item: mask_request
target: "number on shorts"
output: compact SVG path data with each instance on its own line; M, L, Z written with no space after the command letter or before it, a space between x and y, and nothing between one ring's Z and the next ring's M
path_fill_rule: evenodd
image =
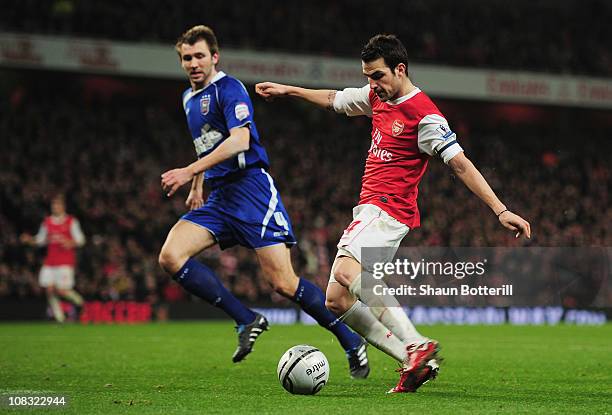
M275 212L274 215L275 221L277 224L278 225L282 227L287 231L289 230L289 226L287 221L284 216L282 212Z

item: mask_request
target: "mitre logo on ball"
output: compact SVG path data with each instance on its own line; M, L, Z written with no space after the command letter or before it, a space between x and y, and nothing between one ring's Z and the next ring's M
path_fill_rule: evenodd
M404 124L402 121L398 120L394 120L393 124L392 125L392 134L393 136L397 136L402 133L404 128Z

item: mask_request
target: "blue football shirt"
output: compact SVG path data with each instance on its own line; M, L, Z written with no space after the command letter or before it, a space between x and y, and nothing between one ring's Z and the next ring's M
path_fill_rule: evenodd
M207 86L199 90L194 91L190 88L183 93L182 102L198 159L210 153L229 137L231 128L244 126L248 126L250 133L250 146L248 150L218 164L205 172L205 179L221 179L239 171L253 167L269 169L269 160L267 154L261 143L253 117L253 108L251 100L245 86L237 79L227 75L220 71Z

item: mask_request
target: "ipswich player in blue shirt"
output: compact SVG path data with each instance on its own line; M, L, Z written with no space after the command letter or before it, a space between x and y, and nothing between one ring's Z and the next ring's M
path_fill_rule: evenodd
M321 290L306 279L297 277L292 267L289 247L296 243L289 219L273 180L268 173L269 161L253 120L253 107L247 91L240 81L215 69L219 59L218 43L212 30L206 26L200 25L187 30L177 41L176 48L182 65L192 86L184 92L182 102L198 159L187 167L170 170L162 174L162 188L171 197L179 187L191 181L191 189L186 203L190 211L181 217L169 233L159 256L159 264L187 291L222 309L237 322L238 346L233 356L234 363L243 360L251 350L256 339L269 325L264 316L247 308L224 287L211 268L195 260L194 256L218 243L222 249L237 245L242 245L255 251L264 275L275 291L297 303L322 326L334 333L347 354L351 376L364 379L369 372L365 341L352 331L325 307L325 298ZM202 187L204 178L213 190L204 204Z

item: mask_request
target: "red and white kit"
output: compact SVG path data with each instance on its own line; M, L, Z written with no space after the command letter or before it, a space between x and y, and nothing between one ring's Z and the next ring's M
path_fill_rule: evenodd
M65 246L66 242L73 242L78 246L83 245L85 239L78 220L72 216L68 215L60 217L49 216L45 218L35 238L36 243L40 246L47 245L47 253L39 275L39 282L42 287L53 286L63 289L71 289L74 285L74 268L76 264L76 256L75 247L71 246Z
M439 110L426 94L417 88L410 93L397 99L384 102L367 85L361 88L349 88L337 92L334 102L334 111L351 116L364 115L372 118L372 140L365 166L359 204L353 209L353 221L346 229L338 245L338 255L349 255L361 262L361 247L382 247L397 248L409 230L420 226L420 217L417 203L418 185L425 171L430 156L438 155L446 163L463 150L456 140L456 136Z

